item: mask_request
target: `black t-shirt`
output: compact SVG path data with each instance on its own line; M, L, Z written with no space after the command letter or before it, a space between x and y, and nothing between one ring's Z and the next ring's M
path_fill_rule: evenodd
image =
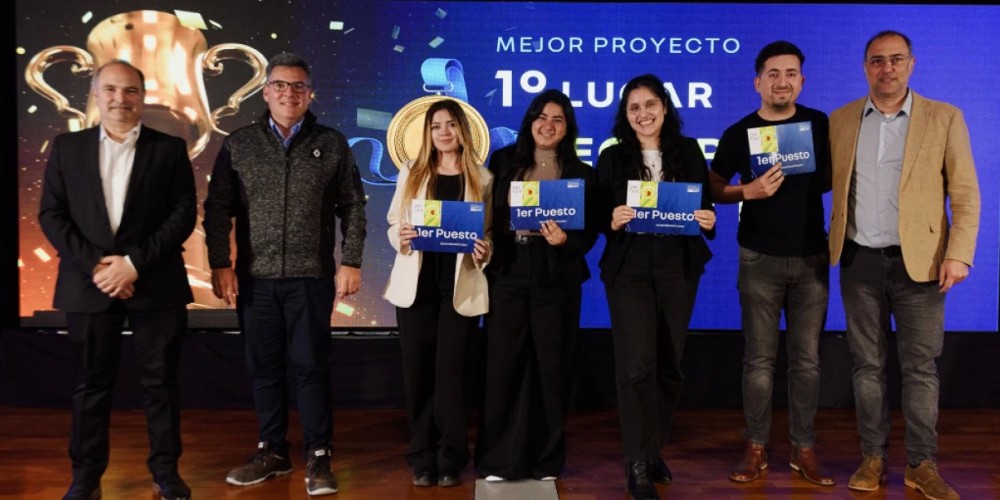
M429 303L436 303L443 296L450 297L453 292L454 286L456 254L447 252L424 252L422 257L418 285L417 297L414 305L425 305ZM447 201L461 201L462 182L465 178L461 175L445 175L437 174L436 179L434 193L428 193L427 199Z
M435 193L430 199L453 201L462 201L458 198L461 196L463 176L459 174L457 175L447 175L437 174L436 179Z
M816 163L816 172L786 176L779 190L770 199L743 201L738 231L738 242L741 246L764 254L778 256L805 256L819 254L827 249L827 241L822 194L829 189L826 185L830 165L829 124L827 116L820 111L796 104L796 113L791 118L779 121L769 121L762 118L755 111L728 128L720 139L711 167L714 172L729 180L738 173L742 183L747 184L754 180L750 165L750 154L747 130L751 128L807 121L812 123L813 145Z

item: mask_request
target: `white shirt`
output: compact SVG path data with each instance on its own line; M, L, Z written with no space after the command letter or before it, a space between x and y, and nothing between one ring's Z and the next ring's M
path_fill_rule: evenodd
M125 140L120 144L109 136L103 126L100 128L99 166L105 204L112 232L116 233L120 225L123 214L125 198L134 163L136 148L136 144L140 131L141 123L125 134Z
M660 150L647 150L643 149L642 153L644 164L650 172L650 180L655 181L662 181L662 154Z

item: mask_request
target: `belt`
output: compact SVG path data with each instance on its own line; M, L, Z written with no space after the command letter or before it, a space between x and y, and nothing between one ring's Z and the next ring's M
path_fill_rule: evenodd
M534 235L514 234L514 242L518 244L529 245L527 244L540 243L545 242L545 238L540 235Z
M901 257L902 255L901 246L895 245L878 248L874 248L861 245L851 240L846 240L845 244L847 245L856 247L858 251L880 255L884 257Z

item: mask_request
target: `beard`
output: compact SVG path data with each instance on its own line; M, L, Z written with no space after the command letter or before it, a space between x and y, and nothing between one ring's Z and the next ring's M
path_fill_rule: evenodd
M794 103L791 99L781 102L774 102L770 103L768 107L775 112L782 113L794 108Z

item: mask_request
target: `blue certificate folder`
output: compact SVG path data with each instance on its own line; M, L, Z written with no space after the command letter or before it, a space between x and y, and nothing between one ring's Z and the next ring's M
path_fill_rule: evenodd
M512 181L509 193L510 208L510 222L512 230L531 230L538 231L542 221L553 220L563 229L584 229L585 179L563 179L561 180L526 181Z
M482 239L484 232L484 204L480 202L470 202L427 200L412 200L411 204L410 219L418 234L411 241L412 248L416 250L434 252L469 253L473 252L475 239Z
M797 122L778 125L752 128L747 131L749 140L751 169L755 177L761 176L778 162L782 163L782 171L784 175L794 175L814 172L816 168L811 122Z
M700 235L700 226L694 218L694 211L701 207L703 185L698 183L684 183L629 180L627 188L627 205L635 209L636 217L626 225L628 232L682 235Z

